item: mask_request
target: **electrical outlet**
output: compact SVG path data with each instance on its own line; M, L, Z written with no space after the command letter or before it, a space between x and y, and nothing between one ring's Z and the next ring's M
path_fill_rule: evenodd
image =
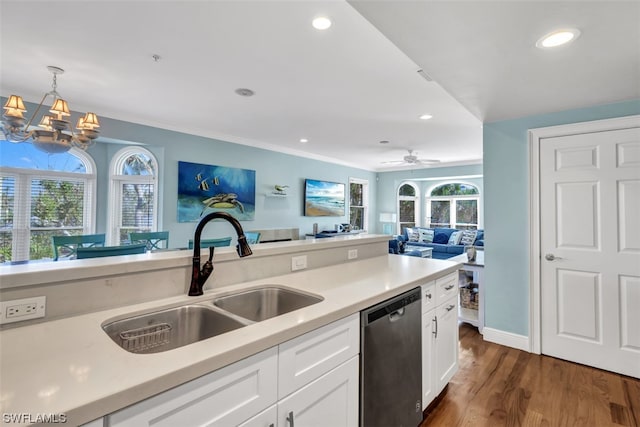
M0 302L0 324L10 323L15 322L45 317L46 299L45 295L44 296L36 297L14 300Z
M356 249L351 249L349 250L348 251L348 260L355 259L358 257L358 250Z
M307 256L305 255L300 255L302 256L298 256L292 257L291 271L295 271L308 268L307 267Z

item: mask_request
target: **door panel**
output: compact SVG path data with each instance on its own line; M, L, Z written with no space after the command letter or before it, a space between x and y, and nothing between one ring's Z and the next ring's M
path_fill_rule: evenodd
M557 292L558 310L558 334L564 337L599 342L601 337L601 331L600 322L602 309L599 296L601 291L600 286L600 279L598 273L580 271L558 270Z
M638 330L640 323L640 277L620 276L620 305L622 337L621 348L633 351L640 351L640 333Z
M597 182L579 182L575 183L567 182L556 184L557 199L556 204L557 228L557 248L588 249L599 250L599 218L600 206L599 187Z
M542 353L635 377L640 377L640 257L640 128L625 129L540 139L540 187L541 313Z
M619 231L619 248L620 252L640 253L640 180L628 180L618 182L618 200L619 222L618 233Z

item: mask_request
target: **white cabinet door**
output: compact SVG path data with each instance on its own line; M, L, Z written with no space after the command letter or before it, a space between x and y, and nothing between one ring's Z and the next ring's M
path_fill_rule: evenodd
M434 352L435 358L434 362L435 370L434 378L435 382L434 389L435 395L439 394L457 371L458 367L458 343L459 337L458 330L457 295L455 295L436 308L435 313L434 334Z
M430 282L421 286L422 314L426 313L436 307L436 287L435 282Z
M435 280L436 287L436 305L440 305L449 298L453 295L457 295L458 291L458 273L456 272Z
M434 378L434 370L433 363L434 357L433 353L434 349L434 341L433 330L435 310L430 311L422 314L422 410L424 411L428 405L436 396L434 388L435 383Z
M94 420L85 424L83 424L79 427L103 427L104 425L104 420L103 418L99 418L99 419Z
M359 398L359 357L356 356L297 391L278 403L278 427L354 427L358 425Z
M360 339L359 340L360 326L359 312L310 332L279 345L279 355L278 398L281 399L344 362L359 353Z
M239 425L238 427L277 427L277 406L275 404L265 410L254 417Z
M108 416L108 426L122 427L127 426L135 427L146 426L162 427L189 426L215 426L226 427L232 425L237 425L277 402L277 347L274 347L150 398Z

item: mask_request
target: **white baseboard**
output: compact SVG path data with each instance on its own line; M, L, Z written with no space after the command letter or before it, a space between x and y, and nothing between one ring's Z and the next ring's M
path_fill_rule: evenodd
M529 337L512 333L485 327L484 327L482 332L484 340L498 344L522 350L530 353L530 348Z

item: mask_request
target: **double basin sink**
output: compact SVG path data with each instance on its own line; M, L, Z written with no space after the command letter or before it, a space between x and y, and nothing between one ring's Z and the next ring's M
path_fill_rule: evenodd
M109 322L103 325L103 329L116 344L131 353L153 353L162 352L213 337L254 323L281 315L323 301L321 297L308 294L273 285L263 287L221 296L205 302L180 306Z

